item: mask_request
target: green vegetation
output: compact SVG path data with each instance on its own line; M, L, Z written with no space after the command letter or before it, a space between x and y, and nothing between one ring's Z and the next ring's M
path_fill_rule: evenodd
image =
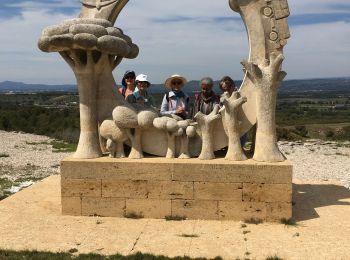
M74 144L69 143L60 141L52 141L50 144L52 145L53 151L54 152L72 152L76 151L77 147L77 144L74 143Z
M350 140L350 91L338 90L340 91L318 91L280 92L277 102L276 114L277 132L279 140L301 140L307 138L312 138L328 140ZM77 143L79 136L79 110L78 106L79 100L77 93L41 92L37 93L0 94L0 129L8 131L20 131L48 136L69 143ZM164 93L154 93L153 95L159 107L160 106ZM193 94L189 93L192 101L193 103Z
M22 131L28 133L32 133L51 137L71 143L77 143L79 135L79 111L77 106L73 107L65 106L67 107L60 107L58 106L50 108L40 105L24 105L21 103L0 102L0 129L8 131ZM34 100L35 100L41 96L38 94L40 96L34 95L29 96ZM10 95L12 97L18 95ZM0 101L2 95L0 95Z
M127 213L123 216L126 218L137 219L145 218L144 217L141 213L139 214L138 214L134 212L129 212L131 213Z
M0 180L0 200L4 199L11 195L11 193L6 190L10 188L11 188L13 184L13 182L7 178L1 177Z
M285 225L293 226L297 226L297 224L295 220L291 218L287 219L286 218L282 218L280 221L280 223L284 224Z
M46 141L38 142L32 142L26 141L26 144L29 145L49 145L50 143Z
M301 140L307 138L313 138L329 140L350 140L350 91L329 91L313 92L309 92L297 92L289 93L283 92L279 94L276 111L277 135L280 140Z
M27 251L16 251L0 250L0 260L4 259L9 260L48 260L46 259L55 260L69 260L73 259L78 260L100 260L104 259L115 260L211 260L206 258L191 258L186 256L182 257L176 257L172 258L164 256L154 256L156 255L138 253L131 255L127 256L123 256L119 254L108 256L104 256L96 254L79 254L79 255L68 253L53 253L49 252ZM222 260L221 256L211 259L214 260ZM76 250L72 249L76 252Z
M167 215L169 216L165 216L166 221L179 221L186 220L186 216L182 216L174 215L176 216Z
M244 222L248 224L253 224L257 225L263 223L263 220L258 218L249 218L251 219L246 219Z
M268 260L284 260L276 255L274 256L269 256L265 259Z
M77 146L77 144L75 143L69 143L62 141L52 141L50 142L44 141L42 142L26 142L26 144L35 146L38 145L51 145L53 150L53 152L73 152L76 150Z
M196 234L195 234L181 234L180 237L191 238L196 238L200 236Z

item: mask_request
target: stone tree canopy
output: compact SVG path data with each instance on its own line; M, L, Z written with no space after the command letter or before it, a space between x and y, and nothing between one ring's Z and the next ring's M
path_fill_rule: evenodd
M122 30L118 28L112 27L112 24L106 20L102 19L80 18L65 20L62 24L46 28L43 32L38 44L40 49L45 52L68 52L73 50L94 51L111 55L118 57L123 57L132 59L137 57L139 51L137 46L133 44L131 38L124 34Z
M241 61L246 75L238 92L230 96L224 94L221 107L216 107L210 115L198 114L195 117L196 122L173 118L160 119L156 110L145 109L126 103L123 97L116 89L116 85L112 72L124 58L132 59L138 57L139 49L121 29L114 27L116 19L128 0L81 0L82 5L79 18L68 20L59 25L52 26L45 29L40 37L38 45L41 50L47 52L58 52L72 69L76 77L80 99L80 120L81 130L78 147L74 157L79 158L96 158L102 156L103 142L107 138L107 146L113 156L123 157L123 141L132 146L129 158L143 158L143 152L159 156L187 158L200 155L199 159L211 159L215 157L213 152L228 146L227 160L245 160L246 157L238 139L256 124L256 141L253 159L257 161L276 162L286 160L278 149L275 126L275 111L278 88L286 73L282 70L283 50L290 36L287 19L289 12L287 0L228 0L230 8L241 16L245 24L249 41L249 59Z

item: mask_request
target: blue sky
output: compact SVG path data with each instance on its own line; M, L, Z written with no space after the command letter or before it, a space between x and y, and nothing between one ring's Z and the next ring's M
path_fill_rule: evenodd
M120 15L116 25L124 30L140 48L139 57L133 60L124 60L114 73L117 83L125 70L132 69L139 73L147 73L153 83L162 83L168 75L176 73L184 74L188 79L198 79L204 76L209 76L218 79L225 75L229 75L236 79L242 79L243 73L239 62L248 56L248 45L244 26L238 14L231 11L226 0L219 1L205 0L200 1L196 0L130 0ZM38 50L36 44L42 30L47 26L57 24L63 20L76 17L79 12L80 4L78 0L0 0L0 81L9 80L30 83L64 84L75 83L74 75L57 53L43 53ZM350 0L289 0L291 14L289 21L292 37L285 48L285 61L283 66L288 74L287 79L334 77L350 76Z

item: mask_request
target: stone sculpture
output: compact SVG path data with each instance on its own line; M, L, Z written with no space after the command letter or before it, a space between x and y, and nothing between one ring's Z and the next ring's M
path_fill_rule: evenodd
M282 54L271 53L269 60L265 61L265 63L257 65L253 63L245 61L242 62L247 71L247 75L256 87L257 117L257 126L255 146L255 150L253 158L258 161L275 162L285 160L277 145L277 141L275 123L275 110L278 87L280 83L287 74L283 71L278 71L284 58L283 58Z
M158 129L166 131L168 143L167 144L167 152L165 157L168 158L175 158L175 145L176 139L175 141L176 136L181 136L183 133L183 129L179 127L178 122L177 120L171 117L163 116L164 117L159 117L154 119L153 123L154 127Z
M163 116L154 119L153 124L156 129L162 130L166 132L167 136L167 149L166 158L176 158L176 137L181 138L180 149L178 158L183 159L189 159L190 157L189 148L188 150L189 139L194 136L195 136L196 132L196 128L195 127L196 123L192 122L192 120L183 120L180 118L175 119L174 117L168 116Z
M202 147L201 152L198 158L202 160L208 160L213 159L215 158L213 144L213 139L214 137L213 132L214 122L221 118L221 115L218 113L220 108L219 105L215 105L215 106L212 112L208 115L204 115L203 113L199 112L193 117L197 121L200 134L202 141Z
M178 123L178 124L183 131L183 134L180 136L181 140L181 146L179 154L180 154L178 158L181 159L187 159L191 158L191 156L189 150L189 144L190 138L193 138L196 134L196 128L194 127L198 124L188 121L190 120L184 120L179 122Z
M115 158L124 158L125 156L123 144L125 142L128 140L128 137L125 130L118 128L116 124L115 124L113 120L104 120L99 128L100 136L106 140L106 147L110 154L110 157Z
M232 10L239 13L244 21L248 32L250 44L250 51L249 60L241 62L247 72L240 90L241 95L247 97L247 104L242 106L242 111L238 118L248 118L248 120L242 120L243 125L242 130L249 128L251 123L255 123L255 119L252 120L252 114L256 119L257 129L254 154L253 159L258 161L275 162L282 161L285 159L278 149L275 127L275 109L278 86L287 73L280 71L283 58L283 47L287 44L287 40L290 36L287 20L289 14L289 10L287 0L262 0L258 1L234 0L228 0ZM246 107L248 104L251 108Z
M76 77L80 100L80 125L81 131L77 150L73 156L77 158L94 158L102 156L101 148L99 143L98 124L110 116L114 107L124 103L122 96L115 92L115 83L112 72L123 58L135 58L138 54L138 47L119 29L112 26L118 14L127 1L111 1L111 5L104 5L99 8L90 6L96 1L85 1L81 10L80 18L68 20L59 25L49 27L44 30L39 40L38 46L42 51L49 52L58 52L64 59L72 69Z
M276 98L278 87L285 74L282 70L283 48L289 35L288 25L286 18L289 14L287 0L229 0L230 8L240 14L246 26L250 47L249 59L242 62L245 69L245 76L239 91L222 97L223 106L216 105L213 111L208 115L196 113L195 122L177 117L159 117L158 111L135 104L128 104L117 90L111 71L125 58L136 58L139 49L120 29L112 27L118 15L128 0L83 0L79 19L70 20L45 30L39 41L40 50L59 52L72 68L76 76L80 95L81 135L75 157L88 159L101 156L98 131L102 140L106 140L111 157L124 157L123 142L131 146L130 159L141 159L144 151L152 155L169 157L172 161L147 158L133 162L127 159L87 160L65 159L61 165L62 214L121 217L135 212L146 217L162 218L179 216L192 219L231 220L259 219L267 221L278 221L282 218L292 218L292 166L288 162L268 164L248 161L244 163L229 163L221 161L185 161L172 159L196 157L203 160L215 159L214 152L228 145L227 160L246 160L239 138L257 124L256 147L253 158L258 161L277 162L284 159L276 144L275 120Z
M240 123L238 119L238 109L248 100L244 97L239 97L239 92L233 92L230 97L226 91L222 96L221 100L224 106L220 111L222 115L222 118L225 131L228 136L228 149L226 154L225 159L231 160L238 161L246 160L247 158L242 149L240 139L240 134L239 127Z
M115 123L118 127L125 130L131 142L131 151L128 158L134 159L138 159L143 158L143 152L141 139L143 130L148 128L153 127L153 120L159 115L154 109L141 106L125 104L126 105L121 105L114 108L112 116Z
M238 93L224 99L225 109L222 110L223 121L219 120L218 107L208 116L201 114L195 115L198 126L182 120L158 118L158 112L151 109L128 104L115 88L116 84L113 77L112 72L124 58L136 58L140 50L122 30L113 26L119 14L129 0L83 0L79 18L68 20L59 25L49 27L43 31L38 44L40 49L47 52L58 52L73 70L77 80L80 99L80 118L81 130L78 147L74 157L79 158L94 158L102 156L99 134L107 140L107 145L112 157L123 157L122 143L130 140L131 152L128 158L143 158L143 152L173 159L178 152L180 159L199 155L200 159L214 159L214 151L229 146L226 158L230 160L242 160L246 159L238 141L240 137L256 124L257 128L255 150L253 159L258 161L277 162L285 159L278 149L275 128L275 110L278 87L286 74L281 68L283 59L283 48L290 36L287 20L289 13L287 0L228 0L232 10L240 14L246 26L250 47L249 60L242 61L245 71L245 76L239 91L242 98L238 98ZM182 143L177 147L177 139Z

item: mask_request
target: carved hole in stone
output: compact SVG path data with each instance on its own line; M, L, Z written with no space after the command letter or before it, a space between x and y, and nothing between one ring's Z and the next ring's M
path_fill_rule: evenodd
M92 52L92 56L95 64L96 63L99 61L99 60L102 54L100 54L102 53L98 51L94 51Z
M74 50L76 55L80 61L81 63L86 65L87 63L87 55L86 51L80 50Z

